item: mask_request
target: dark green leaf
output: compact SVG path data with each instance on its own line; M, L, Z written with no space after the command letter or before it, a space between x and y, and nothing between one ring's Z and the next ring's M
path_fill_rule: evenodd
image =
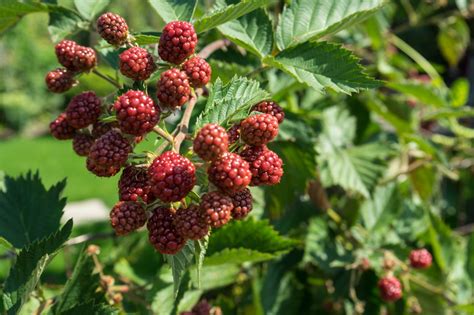
M44 4L37 2L30 2L26 3L15 0L0 0L0 33L4 32L8 28L13 25L17 22L25 15L30 13L41 12L48 12L48 6Z
M119 309L118 309L106 304L99 304L92 300L83 303L72 308L60 314L63 315L83 315L87 314L100 315L116 315L120 313Z
M193 16L195 10L197 5L198 0L147 0L160 17L167 23L174 21L190 21Z
M197 279L198 288L202 287L201 286L201 274L203 262L205 257L208 245L209 240L209 236L207 236L202 239L197 241L195 241L195 259L196 263Z
M66 201L66 198L61 198L61 194L66 184L65 179L53 186L48 190L44 187L38 174L27 173L25 176L14 178L6 176L5 181L6 192L0 192L0 236L3 237L17 248L22 248L36 240L42 239L59 229L60 221Z
M193 241L188 241L184 247L175 255L165 255L166 259L170 266L172 270L174 286L174 294L177 295L183 275L191 264L193 260L195 250Z
M62 7L58 7L50 12L50 17L48 29L50 35L53 42L57 42L72 34L77 32L82 28L86 28L88 24L75 12L66 8Z
M451 66L455 66L464 55L470 41L470 30L468 25L464 18L460 17L451 16L440 23L440 31L437 38L439 47L442 54Z

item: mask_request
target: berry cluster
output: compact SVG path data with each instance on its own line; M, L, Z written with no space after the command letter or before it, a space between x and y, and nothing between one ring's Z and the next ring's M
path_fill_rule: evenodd
M284 113L277 103L270 101L262 102L251 108L251 115L227 131L223 126L210 123L197 130L193 140L192 149L195 159L179 154L179 148L174 147L174 134L163 135L165 131L158 126L162 113L182 107L190 98L192 90L201 88L209 82L211 75L211 68L205 60L194 54L198 38L191 23L179 21L166 24L160 39L158 48L160 59L173 65L161 74L157 87L157 102L143 90L122 88L118 91L113 104L104 104L108 98L101 99L92 91L84 92L72 98L66 109L50 125L51 134L59 140L72 139L74 151L80 156L86 157L86 168L96 176L109 177L118 174L123 168L118 185L119 200L110 212L111 224L117 235L126 235L146 225L150 243L162 254L176 254L188 240L198 240L208 235L211 229L221 227L233 219L242 220L252 211L252 196L248 186L272 185L279 183L283 173L282 162L276 153L270 150L266 145L278 135L279 124L283 121ZM119 55L120 73L135 81L146 81L157 68L153 55L143 48L131 45L133 38L128 36L128 26L123 18L113 13L104 13L97 21L98 32L108 42L116 47L124 45L130 46ZM56 91L65 91L65 84L60 84L67 76L91 69L97 62L90 57L91 48L87 49L69 40L64 40L56 46L58 60L67 68L48 74L54 84L47 84ZM173 150L160 149L157 153L133 154L134 146L153 130L173 146ZM197 183L196 170L199 166L207 171L210 187L201 187L202 194L198 203L188 196Z

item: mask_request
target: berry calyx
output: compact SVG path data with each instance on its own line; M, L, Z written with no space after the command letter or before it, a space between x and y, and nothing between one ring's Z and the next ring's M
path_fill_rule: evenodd
M253 201L250 189L246 188L239 191L229 195L232 201L233 206L232 215L233 218L239 220L244 219L253 208Z
M91 124L95 123L99 117L101 113L101 101L94 92L90 91L88 92L84 92L72 98L66 109L67 118L70 125L77 129L84 128Z
M117 14L108 12L101 15L97 20L97 30L101 37L109 43L116 46L120 46L126 42L128 35L128 26L124 18Z
M192 24L182 21L172 21L165 26L160 37L159 46L159 54L162 60L175 64L181 64L186 59L194 53L198 40L196 33Z
M155 104L153 100L142 91L129 90L124 94L121 95L114 104L114 108L118 122L119 128L125 133L137 136L140 136L152 130L159 120L160 114L160 109Z
M120 54L119 59L120 72L124 75L134 80L144 80L148 79L151 75L157 68L155 64L152 56L146 49L139 47L133 47L126 50Z
M269 114L277 118L279 125L283 122L285 115L283 109L276 102L272 101L263 101L253 106L251 110L267 114Z
M151 188L148 176L147 169L143 167L131 166L126 167L123 171L120 178L118 183L119 193L119 199L122 201L142 201L146 203L149 203L155 200L155 198L151 192Z
M129 154L132 150L132 148L128 140L123 137L117 130L110 130L95 141L90 150L87 160L87 166L88 170L97 175L103 177L107 177L115 175L126 162Z
M205 219L207 224L215 228L218 228L226 224L231 218L231 212L234 206L231 198L218 191L215 191L204 194L201 199L200 208L201 212Z
M234 153L227 152L212 162L208 169L208 176L210 181L220 189L226 192L235 192L244 188L250 184L252 175L247 162L238 155Z
M182 106L189 100L189 96L191 91L188 79L186 73L177 69L173 68L162 73L158 82L157 87L157 96L160 101L164 106L173 108Z
M63 68L58 68L47 73L45 80L48 90L54 93L62 93L68 90L78 83L74 78L74 74L68 70Z
M201 239L207 235L209 231L209 226L206 222L205 219L197 205L192 205L186 208L181 208L177 210L175 217L175 223L176 229L180 235L187 239L197 240Z
M90 149L93 144L95 140L92 136L87 134L81 133L77 133L73 138L72 145L73 143L73 150L80 156L88 156Z
M211 78L212 70L210 65L202 58L198 56L191 58L182 64L182 70L186 73L189 79L190 85L195 88L203 87L208 83Z
M393 302L401 298L402 296L402 287L400 282L396 277L392 276L387 276L379 280L378 285L379 290L381 298L385 301L388 302Z
M240 153L240 156L249 163L249 167L252 174L251 186L274 185L279 183L283 174L283 163L279 156L274 152L270 150L265 146L249 146Z
M115 204L110 213L110 218L111 224L117 235L125 235L138 229L146 223L147 217L146 213L142 206L138 203L134 202L126 202L120 201Z
M174 224L174 215L169 208L160 206L154 209L152 216L148 219L147 228L149 232L149 240L156 250L163 254L176 254L184 245L186 241L178 232Z
M430 267L432 263L432 256L429 251L424 248L421 249L413 250L410 253L409 258L411 267L418 269L425 269Z
M247 144L257 146L266 144L272 140L277 136L278 132L278 122L277 118L269 114L258 114L249 117L241 122L241 136L243 141Z
M155 158L148 170L150 181L152 194L164 202L173 202L178 201L185 197L191 190L194 186L196 181L195 171L195 167L190 160L172 151L168 151Z
M216 124L206 124L198 133L195 138L193 144L193 149L195 153L205 161L209 161L213 160L217 158L228 150L228 134L224 128Z
M50 132L55 138L59 140L63 140L72 139L76 133L76 129L69 124L66 113L61 113L55 120L51 122L49 126Z

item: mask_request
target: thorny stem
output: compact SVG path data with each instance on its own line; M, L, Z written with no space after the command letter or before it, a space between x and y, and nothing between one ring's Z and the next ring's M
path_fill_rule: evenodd
M226 47L230 45L232 43L227 39L222 39L213 42L208 45L201 50L198 54L198 56L204 59L208 58L211 54L218 50Z
M119 83L105 75L100 72L96 69L95 69L91 72L93 73L106 81L118 88L121 89L122 87Z
M172 144L174 143L174 139L173 139L172 135L171 135L167 132L158 126L155 126L152 130L163 138L169 143Z
M178 133L175 135L173 149L175 152L179 152L181 144L185 140L189 128L189 124L193 110L198 98L202 93L202 89L197 89L195 94L193 93L189 102L184 112L180 123L177 128Z

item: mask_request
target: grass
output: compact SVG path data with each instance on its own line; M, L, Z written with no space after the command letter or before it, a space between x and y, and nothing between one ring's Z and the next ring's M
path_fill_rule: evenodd
M117 200L117 183L119 176L108 178L99 178L87 171L85 164L85 158L77 156L72 149L71 141L59 141L49 137L29 139L16 138L6 141L0 142L0 170L10 176L17 176L30 170L34 171L38 170L42 179L44 184L48 187L64 178L67 178L67 185L64 194L68 199L68 201L79 201L94 198L98 198L104 201L108 206L112 206ZM153 141L143 141L137 152L141 149L149 149Z

